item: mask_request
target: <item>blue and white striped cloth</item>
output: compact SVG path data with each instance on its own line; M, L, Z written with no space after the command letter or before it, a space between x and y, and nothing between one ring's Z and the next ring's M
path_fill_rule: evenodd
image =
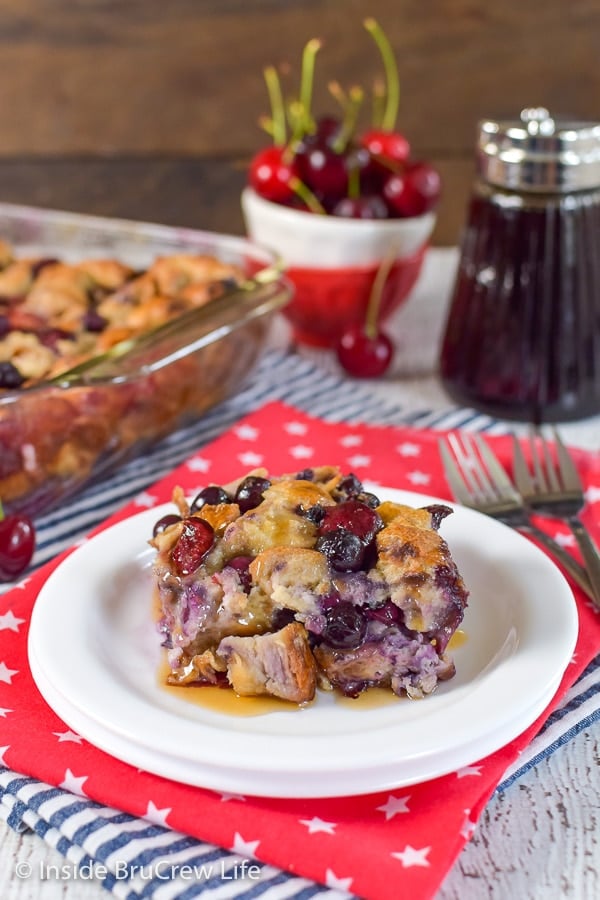
M185 900L201 895L206 900L241 897L245 900L307 900L312 897L340 898L348 895L258 862L259 878L223 880L239 859L239 854L196 840L0 767L0 814L14 830L32 830L84 873L94 872L95 879L120 899ZM196 450L232 426L242 416L269 401L279 399L330 421L349 421L443 429L458 427L500 433L507 430L503 424L471 411L453 409L443 413L419 412L408 415L401 405L375 398L368 388L327 373L302 356L274 349L265 354L244 388L238 394L207 414L201 421L167 439L142 459L132 461L119 472L38 521L38 543L34 564L39 566L66 548L151 483L162 477ZM600 659L594 660L573 687L537 737L508 772L497 790L506 791L519 777L600 717ZM194 878L184 877L190 868Z

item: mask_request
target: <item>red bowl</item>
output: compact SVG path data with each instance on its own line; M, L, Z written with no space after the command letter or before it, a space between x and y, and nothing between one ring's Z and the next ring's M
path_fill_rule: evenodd
M332 346L346 327L364 324L367 306L379 265L365 267L342 268L333 270L290 267L286 273L295 287L294 297L282 311L292 324L297 341L317 346ZM393 265L383 288L379 319L383 322L404 303L418 278L427 248L423 247L409 258L398 261Z
M383 322L407 299L421 270L428 242L435 224L435 214L431 212L409 219L364 220L346 219L310 213L271 203L248 188L242 193L242 205L248 233L251 239L275 251L287 266L287 274L295 289L295 296L283 311L293 325L297 340L314 345L329 346L335 343L347 327L363 324L373 284L378 270L392 257L395 261L384 285L379 318Z

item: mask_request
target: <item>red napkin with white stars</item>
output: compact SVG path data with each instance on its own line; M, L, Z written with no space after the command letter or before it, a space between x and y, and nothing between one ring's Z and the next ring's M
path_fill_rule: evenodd
M12 769L119 809L352 894L376 900L404 896L419 900L433 896L465 843L470 839L482 810L506 770L539 729L569 687L600 649L600 617L580 591L575 591L581 621L576 651L552 705L524 734L489 757L434 781L383 793L358 797L315 800L258 799L250 796L226 795L184 785L138 770L102 752L71 731L46 704L33 683L27 660L27 628L32 607L40 587L64 554L0 597L0 762ZM326 423L276 401L243 419L227 433L203 448L162 481L142 493L95 531L100 530L144 508L169 501L174 485L182 485L189 495L208 482L227 483L254 467L263 466L276 475L320 464L335 464L365 480L451 499L438 456L438 433L405 428ZM585 520L593 528L600 518L600 457L574 450L589 504ZM488 438L493 449L506 463L510 458L510 438ZM568 547L569 532L554 522L551 531ZM141 546L148 536L140 535Z

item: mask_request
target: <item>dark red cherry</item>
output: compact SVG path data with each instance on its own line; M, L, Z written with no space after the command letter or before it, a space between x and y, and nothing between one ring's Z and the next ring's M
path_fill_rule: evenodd
M181 521L181 516L174 514L167 514L156 522L153 528L153 537L154 537L163 532L169 527L177 522Z
M395 604L388 600L380 607L366 609L365 614L368 619L372 619L380 622L385 625L391 626L399 624L402 618L400 610Z
M385 332L379 330L373 335L368 334L365 328L360 326L351 326L343 332L336 346L337 357L343 368L350 374L356 377L366 378L377 377L385 373L389 367L394 353L394 347L392 342Z
M171 560L176 573L181 576L191 575L200 565L203 559L213 546L214 540L214 532L209 523L198 517L190 516L183 519L183 530L176 544L171 552Z
M433 209L439 201L441 189L441 179L436 169L427 163L419 162L406 167L404 172L390 175L385 182L383 189L383 195L393 215L400 217L413 217L421 215Z
M228 566L236 570L241 584L245 592L248 593L252 586L252 579L249 571L249 567L255 557L249 556L237 556L228 561Z
M235 495L234 502L238 504L241 512L243 513L258 506L263 501L263 493L271 486L271 482L267 479L257 476L247 476L239 485Z
M231 499L227 493L222 487L215 485L210 485L199 492L191 504L191 514L196 512L206 505L216 505L230 503Z
M365 504L355 499L351 499L333 506L325 507L324 516L320 525L320 533L325 534L341 528L353 533L364 543L369 543L375 535L383 526L383 522L378 513Z
M386 204L382 197L375 195L365 195L357 197L344 197L333 207L332 214L342 218L365 219L371 220L378 219L385 219L389 217L388 209Z
M26 516L19 514L12 514L0 519L0 581L9 582L22 573L28 566L32 558L35 546L35 530L32 521Z
M296 162L300 180L305 184L324 202L330 206L334 204L347 193L348 185L348 170L345 155L336 152L324 143L308 143L296 152Z

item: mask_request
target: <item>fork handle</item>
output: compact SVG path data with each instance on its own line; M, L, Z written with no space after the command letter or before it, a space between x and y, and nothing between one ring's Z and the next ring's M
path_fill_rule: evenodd
M563 547L547 534L532 523L518 527L519 529L533 535L561 564L568 572L573 579L592 601L598 602L592 588L591 582L587 572Z
M596 604L600 609L600 552L598 548L582 523L576 516L569 519L569 525L576 539L584 561L591 585L593 596Z

